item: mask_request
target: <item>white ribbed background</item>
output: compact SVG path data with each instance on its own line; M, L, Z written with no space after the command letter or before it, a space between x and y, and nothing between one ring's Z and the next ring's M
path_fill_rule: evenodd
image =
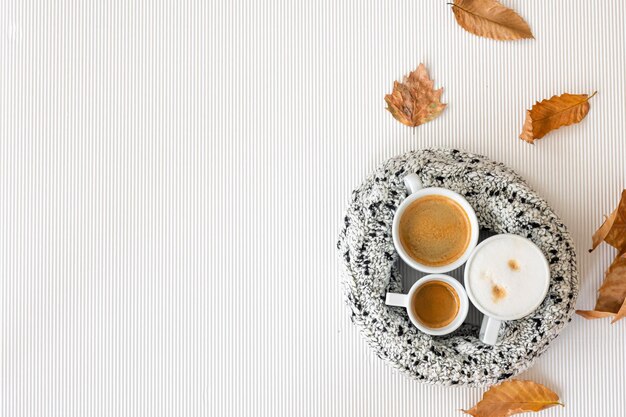
M591 234L614 205L626 181L626 7L622 1L505 0L529 21L537 40L503 43L473 37L459 28L444 0L341 1L60 1L0 0L0 144L1 416L341 416L456 416L480 397L481 389L428 387L407 379L375 358L352 325L342 302L335 245L349 193L381 160L421 146L454 146L489 156L518 170L552 205L570 228L578 250L581 281L579 308L590 308L613 251L604 247L588 255ZM626 320L611 327L607 321L586 322L576 316L550 349L525 376L555 388L568 408L545 411L544 416L619 417L626 415ZM385 111L383 98L394 81L424 61L449 106L439 119L413 130L399 124ZM592 93L590 115L579 125L560 130L532 146L518 140L525 110L537 100L565 92Z

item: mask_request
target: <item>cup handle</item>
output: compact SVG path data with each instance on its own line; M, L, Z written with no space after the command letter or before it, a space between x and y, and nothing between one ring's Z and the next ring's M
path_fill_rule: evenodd
M419 178L415 173L411 173L404 177L404 182L407 189L409 193L410 194L414 193L423 188L423 184Z
M386 305L392 306L403 307L407 307L408 303L408 295L399 293L387 293L386 296Z
M491 345L495 345L497 342L499 330L503 322L485 315L483 319L479 335L479 338L483 343Z

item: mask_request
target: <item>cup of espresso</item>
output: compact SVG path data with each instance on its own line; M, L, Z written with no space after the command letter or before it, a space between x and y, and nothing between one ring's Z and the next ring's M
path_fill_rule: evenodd
M468 202L459 194L447 189L434 187L424 188L416 174L409 174L403 179L409 194L397 209L393 219L392 234L394 245L401 258L414 269L429 273L445 273L460 267L469 257L478 242L479 228L476 214Z
M405 308L412 323L420 330L428 334L437 336L450 333L458 328L464 321L468 313L469 303L464 287L455 279L449 276L441 274L430 274L415 282L407 294L393 293L386 293L386 304Z
M499 330L503 321L520 319L532 313L543 301L548 291L550 280L549 264L540 249L532 242L521 236L509 234L503 234L489 237L478 245L465 266L464 279L467 295L475 306L484 316L479 335L480 340L484 343L492 345L497 344Z

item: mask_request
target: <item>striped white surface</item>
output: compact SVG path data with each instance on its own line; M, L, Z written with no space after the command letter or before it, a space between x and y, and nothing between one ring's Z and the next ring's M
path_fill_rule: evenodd
M589 255L590 236L626 185L626 7L623 2L505 0L530 22L536 41L503 43L476 38L458 28L445 1L165 1L63 1L1 0L0 5L0 144L1 416L455 416L479 398L482 390L422 386L391 370L371 353L349 320L341 298L335 244L349 192L381 161L398 153L428 145L453 146L484 154L517 169L553 206L571 229L578 250L582 284L578 307L589 308L613 252L605 247ZM577 317L526 376L558 391L568 408L549 410L543 416L625 416L626 323L586 322ZM424 61L449 105L442 117L413 131L399 124L385 112L383 99L393 82ZM579 125L560 130L532 147L517 139L526 109L539 99L563 92L590 93L596 90L589 116Z

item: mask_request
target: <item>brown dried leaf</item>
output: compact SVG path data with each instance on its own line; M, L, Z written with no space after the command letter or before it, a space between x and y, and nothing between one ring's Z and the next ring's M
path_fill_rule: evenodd
M494 0L453 0L452 9L457 23L463 28L469 32L479 36L500 40L514 40L528 38L534 38L531 29L521 16L511 9Z
M424 64L420 64L417 69L404 78L402 83L395 81L392 93L385 96L385 100L388 106L387 110L392 114L395 119L404 124L411 127L415 127L430 121L439 116L447 105L440 101L443 89L434 90L434 82L430 79Z
M531 381L511 380L492 387L483 394L483 399L470 410L462 410L466 413L476 417L505 417L520 413L531 411L537 412L558 405L564 405L559 400L558 395L543 385Z
M626 251L626 189L622 191L622 192L620 201L615 211L609 216L598 230L594 234L592 238L592 251L603 241L618 249L620 251Z
M625 305L626 295L626 252L618 255L608 269L602 287L598 290L599 295L594 310L589 311L585 310L577 310L576 313L587 319L593 319L609 317L614 317L612 323L617 321L626 316L626 309Z
M603 318L611 317L615 317L615 313L591 310L576 310L576 314L577 314L588 320L600 319Z
M577 95L568 94L568 93L538 102L534 105L531 110L527 110L526 117L522 132L520 138L529 143L533 144L535 140L542 138L551 131L559 128L565 126L580 122L588 113L590 106L588 100L596 94L595 92L590 96L585 94Z
M626 317L626 300L625 300L620 309L613 319L611 323L612 324L620 320L625 317Z

